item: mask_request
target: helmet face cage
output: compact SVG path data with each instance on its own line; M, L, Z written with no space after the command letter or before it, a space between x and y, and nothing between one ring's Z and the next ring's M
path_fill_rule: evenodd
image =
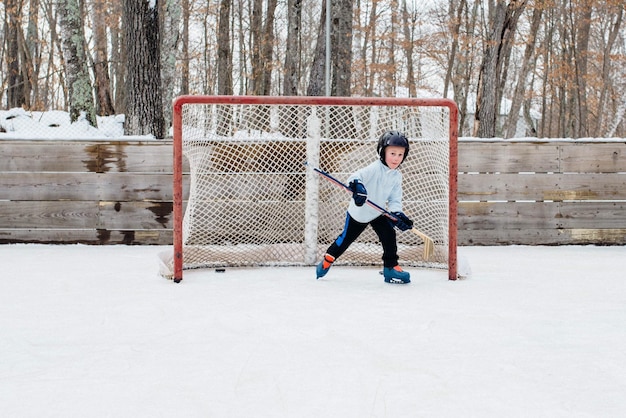
M405 148L405 151L402 162L405 160L409 153L409 144L408 140L405 135L398 131L391 130L386 132L380 137L377 148L377 151L383 164L387 165L385 159L385 151L388 146L399 146Z

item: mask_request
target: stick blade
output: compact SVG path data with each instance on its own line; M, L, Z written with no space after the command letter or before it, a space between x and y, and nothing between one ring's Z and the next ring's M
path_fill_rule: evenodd
M424 240L424 253L423 255L425 260L427 261L432 257L434 250L434 244L432 240L430 238L426 237Z
M423 241L424 247L423 256L426 261L427 261L432 257L434 250L434 243L432 239L428 236L415 228L412 228L411 231L420 237Z

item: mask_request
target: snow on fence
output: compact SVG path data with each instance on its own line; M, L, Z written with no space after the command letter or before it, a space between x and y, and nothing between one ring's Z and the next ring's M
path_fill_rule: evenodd
M172 145L170 141L2 140L0 144L0 243L34 242L49 243L122 244L172 244ZM463 139L459 141L458 226L458 245L563 244L626 244L626 140L593 139L579 140L491 140Z

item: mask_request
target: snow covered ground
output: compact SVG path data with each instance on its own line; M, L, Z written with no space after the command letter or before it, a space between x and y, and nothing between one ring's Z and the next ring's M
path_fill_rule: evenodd
M375 268L334 267L325 278L315 281L313 268L272 268L187 271L179 285L159 277L157 255L165 247L55 245L0 245L0 416L5 417L564 417L626 417L626 247L565 246L561 247L464 247L459 250L472 267L472 278L451 282L444 271L411 269L413 282L406 286L385 284Z
M154 139L154 136L124 136L124 127L125 115L119 115L103 117L97 116L97 128L90 125L83 113L76 122L71 123L69 112L61 111L48 111L44 112L28 111L21 108L14 108L9 110L0 110L0 140L5 139L15 140L20 139L29 140L34 139L57 140L79 139L102 140L145 140Z

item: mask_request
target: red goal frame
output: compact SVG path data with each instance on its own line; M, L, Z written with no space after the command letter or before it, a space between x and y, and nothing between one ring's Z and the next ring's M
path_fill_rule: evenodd
M458 108L454 100L443 98L388 98L378 97L372 98L356 97L300 96L222 96L200 95L184 95L176 98L173 103L173 245L174 249L173 258L173 280L177 283L183 279L183 160L182 134L183 130L182 124L183 106L190 104L239 104L262 105L284 105L369 106L408 106L447 107L449 111L449 166L448 273L448 280L457 280L457 187L458 165Z

